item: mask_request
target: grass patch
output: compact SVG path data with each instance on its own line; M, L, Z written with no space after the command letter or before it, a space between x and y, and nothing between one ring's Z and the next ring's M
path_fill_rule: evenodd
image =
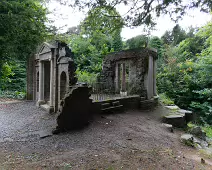
M201 128L206 132L207 137L212 138L212 126L207 125Z
M4 91L0 90L0 97L3 98L7 98L20 99L24 99L26 95L26 92L14 91Z
M161 93L163 94L159 94L159 99L163 104L168 105L173 105L174 103L174 101L167 96L166 95L165 93Z
M212 158L212 154L207 152L206 150L202 149L200 149L199 152L200 156L201 156L207 159L211 159Z
M204 130L205 131L208 138L212 138L212 126L208 125L204 125L204 126L194 124L190 122L187 124L188 128L192 128L196 126L200 126L202 130Z

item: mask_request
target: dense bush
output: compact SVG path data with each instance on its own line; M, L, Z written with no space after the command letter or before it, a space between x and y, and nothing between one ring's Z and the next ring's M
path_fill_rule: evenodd
M8 63L5 63L2 68L1 73L2 76L0 78L0 96L4 98L18 98L20 99L25 97L26 83L26 66L25 62L17 60L16 61Z
M83 71L77 70L76 73L77 74L78 82L84 82L89 84L90 85L94 84L95 82L96 84L98 74L92 73L86 72L88 71Z
M169 97L174 100L175 104L176 104L183 108L187 109L191 109L196 112L201 123L207 123L212 125L212 23L208 23L208 24L199 30L194 37L183 40L179 45L170 47L173 51L166 56L166 60L157 77L157 84L159 93L165 93ZM199 43L203 41L205 43Z

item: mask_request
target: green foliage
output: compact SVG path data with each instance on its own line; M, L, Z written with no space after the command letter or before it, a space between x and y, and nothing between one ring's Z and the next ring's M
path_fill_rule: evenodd
M6 92L1 92L1 97L4 97L21 98L25 96L26 82L26 63L17 60L12 62L12 61L8 64L9 63L5 63L3 66L2 73L0 79L0 90L2 90Z
M121 51L123 48L123 44L121 36L121 31L120 30L116 30L113 37L112 47L114 51Z
M150 25L154 25L154 19L155 13L157 17L158 17L163 14L169 14L174 21L176 21L183 17L183 15L185 15L187 10L193 8L199 8L201 11L208 12L212 9L212 5L211 0L191 0L187 1L171 0L158 1L150 0L145 0L139 1L139 4L137 1L127 0L100 0L96 1L90 0L84 1L86 0L71 0L73 1L69 1L69 5L73 7L77 7L79 10L88 9L92 9L95 7L104 7L110 9L123 7L122 6L126 7L126 12L124 12L122 17L124 21L127 26L138 26L143 24ZM118 17L115 15L111 14L107 15L108 14L104 15L109 19ZM95 15L91 18L96 21L99 15ZM63 3L65 2L62 0L57 0Z
M8 84L8 83L12 82L11 81L10 77L14 75L13 70L12 72L11 64L10 66L7 62L3 64L1 72L0 76L1 74L0 81L0 89L5 89Z
M157 66L159 70L162 65L163 62L164 64L163 51L162 42L160 38L158 37L151 37L149 42L148 46L156 49L158 54Z
M174 103L173 99L172 101L168 96L167 97L165 93L161 93L163 94L159 94L159 98L162 103L166 105L173 105Z
M97 31L98 31L106 35L110 35L115 32L113 31L120 30L123 26L123 21L120 15L116 10L116 9L111 6L103 6L99 7L95 7L89 10L88 15L85 19L81 24L81 27L83 34L87 35L85 36L90 36ZM108 17L108 16L112 16L113 17Z
M92 73L91 73L84 71L77 70L76 72L78 80L78 82L85 82L89 84L89 85L93 85L92 84L97 82L97 78L98 74Z
M41 0L1 0L0 5L0 59L0 90L17 91L24 92L26 81L26 74L25 63L27 59L36 49L39 44L47 37L49 28L47 28L46 23L48 22L46 17L47 11L41 4ZM15 91L13 96L20 96Z
M186 31L182 29L179 25L178 23L177 25L175 25L173 29L171 30L173 31L166 31L161 38L164 45L165 44L175 46L179 44L181 42L187 38L193 38L194 36L195 29L192 27L190 27L188 32L186 34Z
M167 48L164 56L165 60L163 65L157 77L157 81L158 89L159 93L164 93L175 101L173 102L183 108L187 108L194 109L192 110L198 114L199 122L204 123L212 124L212 89L211 91L212 83L212 33L212 26L211 22L210 22L196 33L194 37L186 39L180 42L178 46L174 47L172 46Z
M75 35L77 36L72 36L72 38L69 44L71 46L73 53L74 51L74 56L75 64L76 62L78 68L82 71L92 72L97 73L101 71L102 66L102 62L103 56L104 56L109 52L111 48L109 48L110 39L108 39L108 37L101 33L95 35L95 38L88 38L81 36Z
M208 125L203 126L202 128L206 133L207 137L212 138L212 127Z
M145 47L147 46L148 38L147 36L143 35L139 35L137 36L136 36L132 38L127 40L126 43L127 49L131 49L136 48Z
M31 52L36 48L38 44L42 42L46 36L47 32L47 28L45 24L47 21L46 16L47 12L46 9L41 6L38 0L23 0L19 1L15 0L2 0L0 3L0 42L0 53L1 59L12 59L10 58L26 59Z
M1 98L9 98L20 99L24 99L26 95L26 92L14 91L0 90L0 94Z
M72 34L68 41L68 43L72 49L74 53L74 58L79 70L91 73L99 73L102 68L102 61L104 56L110 52L122 50L122 40L120 35L122 26L123 25L122 21L120 17L115 18L107 19L106 15L112 14L117 16L119 15L115 9L110 8L106 7L101 7L103 8L97 7L99 8L94 8L90 11L89 11L88 15L79 27L80 27L81 31L79 34ZM96 19L92 24L88 24L94 15L98 15Z
M203 126L197 124L197 125L190 122L190 123L187 124L187 125L189 129L192 128L196 126L200 126L203 131L206 132L206 136L210 138L212 138L212 126L211 126L207 124L206 124Z

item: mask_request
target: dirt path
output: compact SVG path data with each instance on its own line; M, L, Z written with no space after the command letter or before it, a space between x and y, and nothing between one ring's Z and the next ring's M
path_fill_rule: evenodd
M131 111L120 114L101 116L97 116L90 126L83 130L61 134L42 139L39 138L39 132L45 129L50 129L56 126L55 115L50 115L35 107L35 103L31 102L23 102L14 104L0 104L0 142L1 146L0 155L0 169L66 169L83 170L106 169L111 170L115 169L138 170L164 170L168 169L177 170L184 169L188 170L199 169L212 169L209 164L203 165L197 160L189 158L185 153L195 153L197 151L182 145L179 141L180 131L175 131L175 133L171 133L160 123L158 119L165 110L161 106L153 111L149 112Z

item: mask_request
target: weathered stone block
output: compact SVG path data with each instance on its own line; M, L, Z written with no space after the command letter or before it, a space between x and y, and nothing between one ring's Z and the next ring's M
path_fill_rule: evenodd
M200 128L202 127L197 126L192 128L189 130L190 133L198 137L203 140L206 140L206 133Z
M55 131L53 131L54 134L57 133L70 130L81 128L88 124L88 122L91 117L90 111L91 109L92 101L93 100L89 99L90 95L90 89L86 86L81 86L77 85L79 86L75 86L69 91L71 92L67 93L61 103L61 110L57 119L57 123L58 125Z
M186 127L186 125L185 116L183 115L167 115L169 116L165 116L163 120L164 123L167 123L173 125L175 127L182 128Z

